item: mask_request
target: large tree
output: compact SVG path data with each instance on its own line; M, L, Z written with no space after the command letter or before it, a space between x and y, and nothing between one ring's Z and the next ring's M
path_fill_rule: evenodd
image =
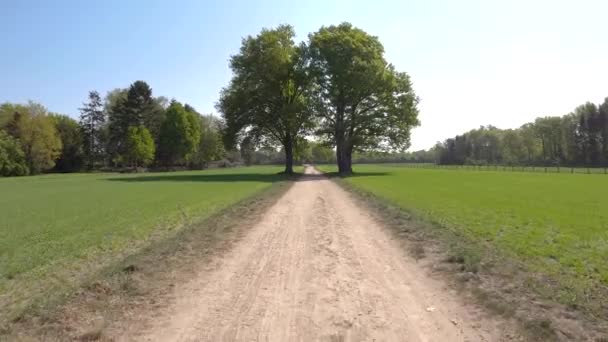
M85 102L80 110L80 126L83 133L83 146L86 162L89 168L93 168L95 164L99 163L103 160L103 156L105 148L104 133L104 126L106 122L106 117L101 97L97 91L90 91L88 95L88 102Z
M253 141L269 145L281 145L285 152L285 173L293 173L294 148L299 138L304 135L311 126L311 114L309 110L307 93L310 83L303 57L303 47L294 43L295 32L290 25L282 25L274 29L265 29L255 37L250 36L244 39L239 53L231 58L230 65L233 72L233 77L229 85L222 90L217 107L225 121L225 140L229 149L239 140L248 135Z
M319 31L309 36L309 47L310 69L315 81L316 113L320 120L319 133L335 146L339 172L345 174L352 172L352 153L354 149L360 150L371 149L403 150L409 146L411 128L419 124L417 117L417 106L418 100L414 93L409 77L406 73L396 71L394 67L384 60L384 49L377 37L372 36L348 23L344 23L337 26L322 27Z
M126 92L123 90L115 90L108 94L107 101L113 102L107 106L109 117L109 149L111 154L115 157L124 155L126 147L126 143L129 128L141 126L147 128L153 138L153 141L157 142L159 136L161 123L164 119L165 112L163 105L166 99L162 98L154 98L150 87L145 81L135 81Z
M160 131L158 154L161 161L167 165L174 165L175 163L189 160L195 154L200 142L200 125L198 115L193 111L186 111L183 105L176 101L172 101L166 113L166 116L161 126Z

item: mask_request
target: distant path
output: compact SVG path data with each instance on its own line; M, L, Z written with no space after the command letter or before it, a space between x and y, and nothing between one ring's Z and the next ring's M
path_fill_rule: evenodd
M465 305L442 281L428 277L428 271L417 265L363 209L357 206L345 191L309 166L303 179L299 181L266 213L261 221L219 261L219 266L211 270L204 270L175 288L174 301L160 312L144 313L117 336L109 336L116 340L173 341L472 341L501 341L500 325L471 306Z

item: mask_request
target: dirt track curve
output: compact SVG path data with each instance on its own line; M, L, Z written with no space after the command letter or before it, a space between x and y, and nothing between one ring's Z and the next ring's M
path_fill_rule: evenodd
M292 187L235 246L220 259L219 266L211 270L201 270L200 274L175 288L174 301L161 312L149 312L146 319L139 320L113 339L125 341L139 340L148 341L501 341L500 324L464 302L440 280L428 275L428 271L417 264L366 211L357 205L344 190L309 167L306 176Z

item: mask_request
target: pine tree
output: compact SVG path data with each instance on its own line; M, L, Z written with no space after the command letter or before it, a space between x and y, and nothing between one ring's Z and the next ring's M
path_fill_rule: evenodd
M90 91L88 97L88 102L84 103L82 108L80 108L80 123L79 123L83 133L84 147L84 152L88 167L92 168L97 164L103 161L104 152L103 127L106 121L106 117L103 108L102 99L97 91Z
M108 108L109 116L109 121L108 130L109 138L108 151L114 161L118 163L123 163L127 147L126 143L129 128L134 127L143 126L148 130L152 137L154 142L158 143L160 128L165 116L165 111L162 104L164 97L154 98L150 87L145 81L135 81L125 93L117 97L112 105Z

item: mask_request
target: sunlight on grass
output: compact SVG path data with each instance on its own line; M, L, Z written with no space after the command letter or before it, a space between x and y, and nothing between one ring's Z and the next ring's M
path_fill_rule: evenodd
M586 283L590 281L608 284L608 197L608 177L604 175L562 174L537 174L533 173L419 169L377 165L355 165L355 176L346 179L350 184L389 200L423 217L460 232L478 241L491 244L502 251L516 255L534 270L559 277L566 282ZM334 166L321 166L322 171L335 172Z
M118 174L63 174L0 179L0 268L0 299L17 302L20 293L25 295L33 288L44 288L53 284L74 283L76 278L90 273L104 264L144 245L147 240L173 234L188 224L201 221L220 210L269 187L275 182L286 178L277 174L283 168L272 166L197 171L122 175Z

